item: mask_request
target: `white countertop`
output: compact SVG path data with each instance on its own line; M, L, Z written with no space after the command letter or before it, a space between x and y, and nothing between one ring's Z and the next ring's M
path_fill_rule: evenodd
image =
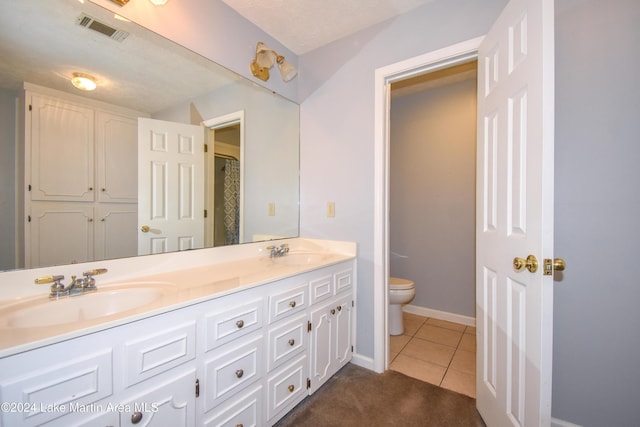
M136 287L152 286L162 282L163 293L162 297L146 305L111 315L82 321L39 327L15 327L7 324L7 314L15 304L41 304L43 299L47 300L44 304L57 304L55 300L48 300L48 294L5 299L0 294L0 357L5 357L36 348L113 327L226 295L355 258L355 251L332 252L326 248L318 253L316 247L313 253L320 254L307 262L289 264L278 259L274 260L265 255L223 262L216 262L206 265L131 278L113 283L100 283L101 276L97 276L98 293L125 286ZM71 297L80 301L84 298L90 298L90 294ZM298 248L289 255L304 252L304 248Z

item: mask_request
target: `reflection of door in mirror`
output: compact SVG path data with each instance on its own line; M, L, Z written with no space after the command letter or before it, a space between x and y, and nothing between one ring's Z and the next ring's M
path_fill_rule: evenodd
M211 213L205 220L205 243L207 247L231 245L243 242L243 147L244 111L240 111L205 121L203 125L209 130L207 140L208 149L206 165L207 172L205 195L207 212Z
M201 248L204 246L204 202L201 196L204 192L204 129L200 126L141 118L138 123L138 254L143 255Z

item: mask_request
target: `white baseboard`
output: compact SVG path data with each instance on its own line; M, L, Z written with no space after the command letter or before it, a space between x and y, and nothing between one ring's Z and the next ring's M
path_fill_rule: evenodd
M553 427L582 427L582 426L555 418L551 418L551 421L550 426Z
M406 305L403 307L403 311L410 313L432 318L449 321L462 324L469 326L475 326L476 322L475 318L467 316L422 307L411 305Z
M352 363L358 366L368 369L372 371L375 371L374 366L374 361L372 358L364 356L360 354L354 353L352 356L351 363Z

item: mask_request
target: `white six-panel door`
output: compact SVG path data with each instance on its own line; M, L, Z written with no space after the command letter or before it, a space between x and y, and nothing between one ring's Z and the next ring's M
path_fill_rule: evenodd
M204 128L199 126L140 118L138 124L138 255L151 254L204 247Z
M478 129L476 297L477 301L477 407L488 426L544 426L550 423L551 399L551 384L553 276L543 274L543 258L553 258L553 117L554 111L553 88L553 0L511 0L480 46L478 57ZM514 270L513 263L516 257L525 258L534 255L541 264L536 272Z

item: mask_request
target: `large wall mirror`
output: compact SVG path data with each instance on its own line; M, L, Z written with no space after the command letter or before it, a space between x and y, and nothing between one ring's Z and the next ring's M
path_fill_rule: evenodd
M299 106L179 45L90 2L66 0L29 0L0 2L0 234L0 271L142 255L292 237L299 235ZM74 88L70 82L73 72L94 75L98 88L87 93ZM197 153L196 160L173 156L174 144L178 153ZM159 159L148 149L163 151L166 158ZM185 232L184 223L192 227Z

